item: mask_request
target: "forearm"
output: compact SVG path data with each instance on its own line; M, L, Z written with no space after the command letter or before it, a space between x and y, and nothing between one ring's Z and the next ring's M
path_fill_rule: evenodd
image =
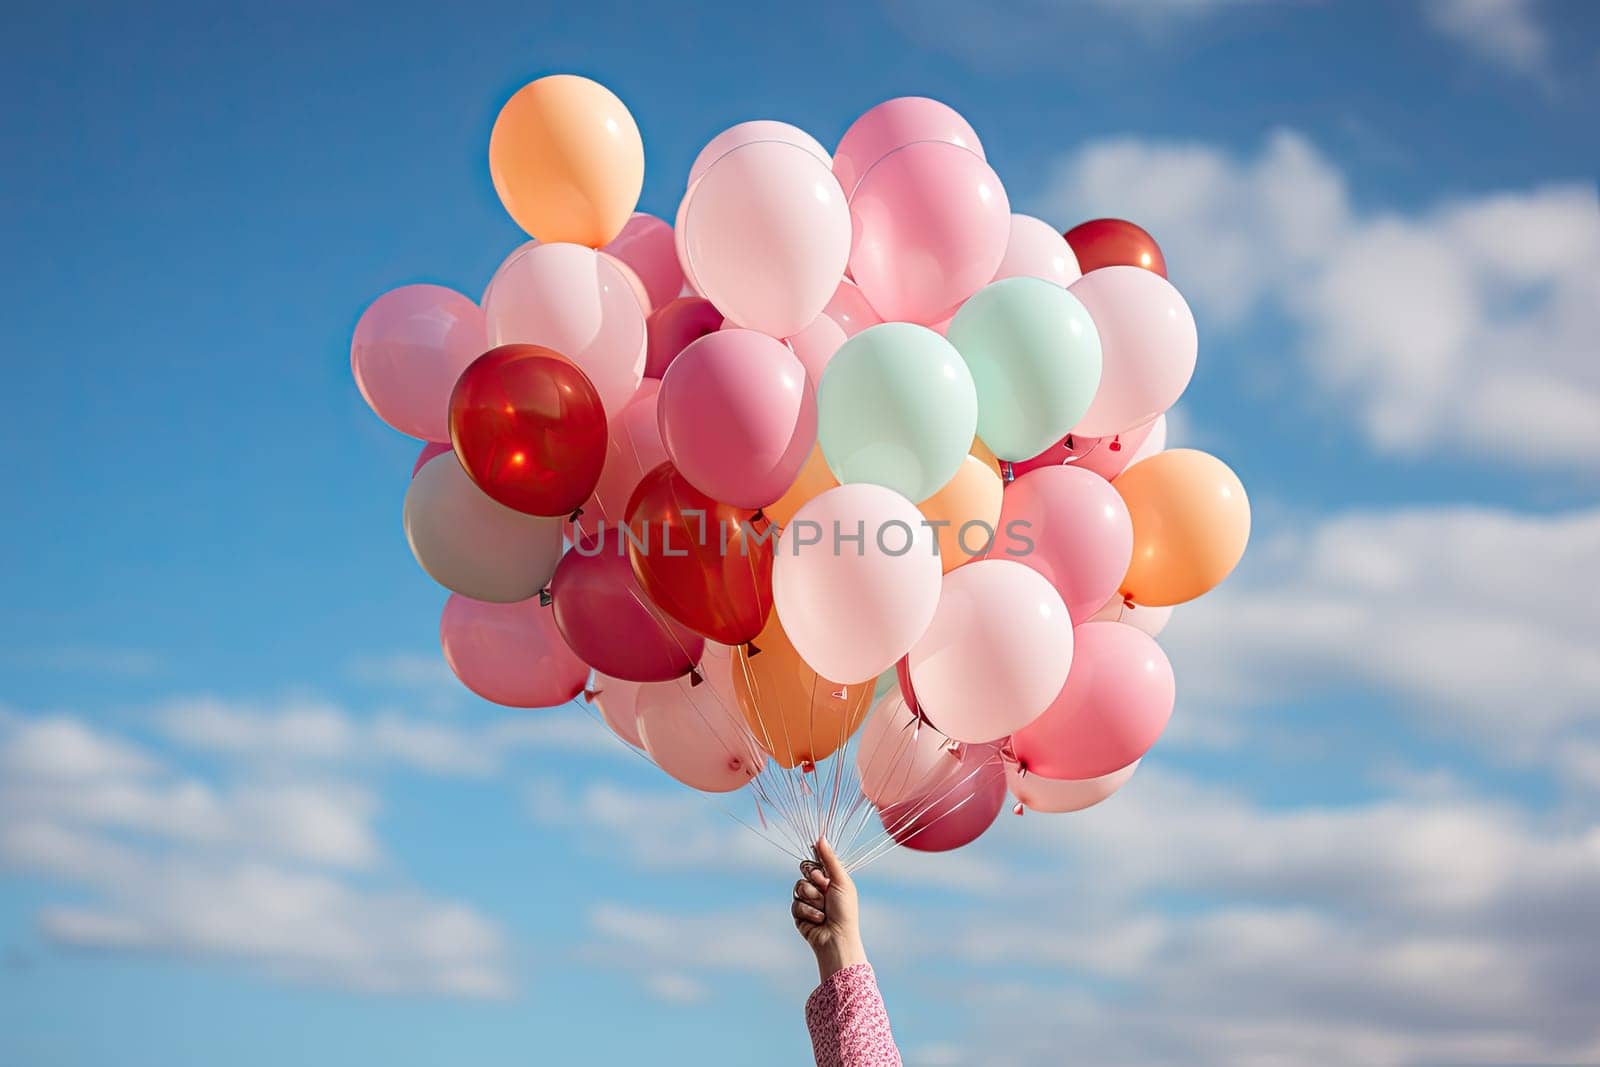
M823 946L817 947L815 951L818 967L820 981L824 983L835 974L847 967L868 962L864 948L859 937L847 939L836 939Z

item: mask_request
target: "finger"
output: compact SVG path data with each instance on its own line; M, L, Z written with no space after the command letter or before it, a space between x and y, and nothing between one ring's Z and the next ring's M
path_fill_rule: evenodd
M843 866L824 835L818 839L815 848L816 855L830 881L837 881L844 885L849 885L849 877Z
M819 868L813 868L808 874L809 883L825 893L830 886L831 882L827 875Z
M794 898L820 907L825 897L824 891L806 880L796 883L794 894Z
M792 903L791 912L796 921L802 920L812 924L823 924L826 920L826 914L814 907L801 901L797 900Z

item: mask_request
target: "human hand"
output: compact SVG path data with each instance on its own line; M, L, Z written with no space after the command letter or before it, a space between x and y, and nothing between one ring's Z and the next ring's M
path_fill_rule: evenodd
M826 840L821 838L815 848L817 861L805 860L800 865L803 877L795 883L791 911L796 927L815 953L821 978L824 982L834 973L853 964L867 962L860 934L857 892L850 877Z

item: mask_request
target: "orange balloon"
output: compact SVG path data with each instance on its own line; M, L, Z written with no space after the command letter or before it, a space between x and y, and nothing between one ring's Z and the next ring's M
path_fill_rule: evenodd
M801 470L789 488L778 500L762 509L764 514L779 526L787 526L801 506L820 494L839 485L829 469L821 451L820 445L814 445Z
M918 508L929 523L942 523L933 527L938 546L942 570L946 573L974 559L983 557L989 548L1000 519L1004 486L999 475L978 456L968 455L949 482L936 493L919 504ZM963 527L970 523L980 524L967 527L963 537Z
M626 224L637 203L643 182L644 152L638 126L620 99L599 83L576 75L553 75L536 80L516 92L501 110L492 129L489 147L490 170L495 189L508 212L527 233L543 242L570 242L597 248L611 241Z
M761 634L752 643L758 651L752 656L749 645L735 647L732 659L733 688L740 706L759 744L783 767L793 767L805 761L816 762L834 753L856 731L870 708L876 679L849 686L820 677L795 650L774 610Z
M1132 520L1134 546L1131 565L1121 584L1122 595L1140 605L1163 606L1179 604L1204 594L1225 579L1243 555L1250 531L1250 507L1244 488L1235 473L1216 457L1190 448L1160 452L1131 466L1111 482L1126 503Z
M1003 478L1000 462L996 456L980 438L974 437L972 445L969 451L972 456L979 459L994 472L997 477Z

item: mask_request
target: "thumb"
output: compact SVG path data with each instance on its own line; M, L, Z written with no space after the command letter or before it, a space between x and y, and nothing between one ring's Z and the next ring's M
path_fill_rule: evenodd
M816 844L815 851L818 859L821 863L830 882L846 886L851 884L850 877L824 836L819 838Z

